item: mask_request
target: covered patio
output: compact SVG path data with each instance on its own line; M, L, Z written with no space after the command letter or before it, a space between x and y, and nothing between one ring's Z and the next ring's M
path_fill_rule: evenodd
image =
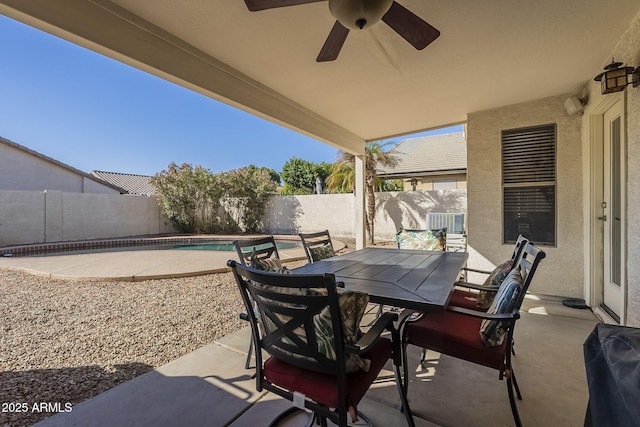
M547 260L536 281L536 293L583 299L609 321L640 327L640 263L636 261L640 224L630 220L640 214L640 197L628 190L640 181L638 146L640 139L640 91L631 84L614 93L601 95L600 84L592 80L614 59L634 68L640 64L640 16L637 0L615 0L604 5L597 0L491 3L402 0L400 5L439 31L440 35L419 51L384 21L363 30L351 30L336 60L316 63L316 58L335 21L325 1L315 0L265 4L272 8L251 12L243 1L203 2L198 1L90 0L1 0L0 13L200 93L299 132L356 155L356 207L349 219L359 248L365 241L364 143L456 124L466 124L468 167L468 228L471 264L481 267L502 262L513 239L507 236L505 183L501 174L503 132L549 126L553 129L554 172L544 185L553 187L544 237L539 236L534 224L532 239L546 248ZM610 170L603 155L609 115L616 108L620 145L616 155L615 197L603 190ZM609 229L605 218L619 220L619 226ZM612 265L617 274L613 286L608 286ZM604 259L615 253L613 264ZM518 225L530 231L531 223ZM606 302L609 289L615 293Z
M366 142L462 123L466 125L468 154L468 226L470 265L481 268L496 265L508 257L512 246L505 234L502 147L505 131L545 126L553 127L554 173L553 219L545 249L547 257L530 290L543 299L530 299L516 331L517 355L514 361L525 398L519 408L526 425L582 425L587 398L581 346L597 320L589 310L568 309L559 303L563 297L582 298L605 321L640 328L640 222L640 195L634 190L640 182L640 89L630 84L617 93L603 94L594 79L613 58L635 68L640 64L640 9L636 0L508 2L438 1L403 0L398 2L439 30L441 35L423 50L416 50L383 23L362 31L351 30L337 60L318 64L316 57L335 21L323 1L250 13L243 1L49 0L0 0L0 13L23 22L356 155L356 209L346 217L353 222L357 246L364 247L364 151ZM201 424L253 425L277 404L255 394L255 388L242 367L246 337L234 336L132 381L49 420L43 425L96 424L122 416L122 422L172 425L208 410ZM491 372L433 355L426 373L418 373L408 388L417 422L426 425L511 425L505 385ZM394 425L398 404L381 385L369 394L364 407L380 425ZM610 173L611 160L604 153L612 113L618 124L617 176ZM617 266L614 301L607 302L612 259ZM226 351L237 355L229 369L216 360ZM606 188L615 188L619 210L612 212ZM617 235L612 239L605 217L618 221ZM574 110L565 105L572 98Z
M38 423L39 427L79 425L106 426L119 425L190 426L254 426L263 425L290 406L289 402L265 392L256 393L252 370L243 369L250 331L245 328L167 364L73 407L71 412L55 415ZM516 333L516 353L514 362L523 396L519 409L524 426L583 426L585 417L588 395L581 345L598 321L590 311L567 308L556 298L541 299L532 294L525 302ZM416 426L508 426L513 424L504 380L499 382L496 371L432 352L428 352L426 365L423 369L418 363L419 349L409 348L410 373L409 398ZM406 421L401 413L391 366L387 366L359 406L375 425L384 426L406 425ZM294 418L284 425L299 425L304 418ZM370 317L376 311L372 306Z

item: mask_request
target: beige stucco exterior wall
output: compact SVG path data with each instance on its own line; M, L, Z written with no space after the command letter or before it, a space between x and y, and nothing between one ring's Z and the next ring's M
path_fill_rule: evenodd
M625 172L627 177L626 184L626 274L627 280L626 287L626 325L640 328L640 150L640 87L627 86L623 96L625 106L626 122L626 155L627 161ZM630 26L623 35L607 58L603 58L602 67L610 63L612 58L623 63L627 66L640 67L640 13L638 13ZM589 153L591 139L590 126L592 113L610 97L615 95L601 95L600 86L598 82L590 82L585 89L583 97L588 100L582 121L583 145L583 153ZM590 171L587 166L584 172L585 180L589 178ZM585 258L585 265L588 265L589 260Z
M13 190L36 191L50 190L81 193L119 194L118 190L102 184L78 173L9 145L0 143L0 190Z
M497 264L509 258L514 245L502 243L501 130L556 123L557 136L557 179L556 183L557 215L556 247L544 247L547 256L537 273L530 292L569 297L583 297L583 220L581 211L582 203L581 121L579 116L569 116L563 105L569 94L557 96L470 114L467 125L467 150L469 159L467 172L468 180L468 233L472 259L483 267Z
M0 246L63 241L69 241L169 233L174 231L170 221L162 216L155 197L80 193L69 193L54 191L45 192L0 190Z
M433 190L433 182L440 180L456 180L456 190L463 190L467 188L467 179L466 174L453 174L451 175L434 175L430 176L416 177L417 181L416 190L422 190L429 191ZM404 191L411 191L412 189L411 180L406 178L403 182L404 187Z

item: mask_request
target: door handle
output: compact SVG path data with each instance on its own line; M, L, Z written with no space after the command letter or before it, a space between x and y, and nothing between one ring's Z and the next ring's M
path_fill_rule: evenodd
M597 217L598 220L607 221L607 217L608 216L605 215Z

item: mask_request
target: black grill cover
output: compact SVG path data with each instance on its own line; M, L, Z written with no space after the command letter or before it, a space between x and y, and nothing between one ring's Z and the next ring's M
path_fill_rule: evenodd
M613 427L618 426L640 426L640 329L613 325L598 324L584 343L584 354L589 392L589 405L585 425Z

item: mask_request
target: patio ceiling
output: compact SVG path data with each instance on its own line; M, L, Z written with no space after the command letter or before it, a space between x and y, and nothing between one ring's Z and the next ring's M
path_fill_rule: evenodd
M0 13L6 15L325 142L354 153L362 153L364 142L464 122L468 113L569 92L577 93L606 63L614 45L639 10L637 0L575 0L499 1L397 0L438 29L442 36L419 52L382 22L366 31L351 31L336 62L316 63L315 58L335 21L323 2L249 13L243 0L29 0L0 0Z

